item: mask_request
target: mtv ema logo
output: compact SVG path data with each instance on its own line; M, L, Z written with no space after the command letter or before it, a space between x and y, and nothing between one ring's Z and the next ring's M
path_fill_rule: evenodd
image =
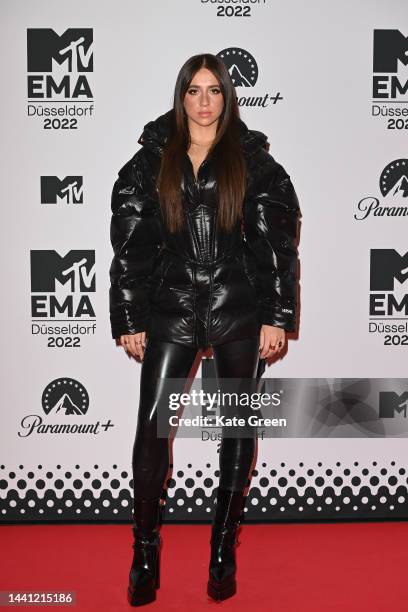
M375 29L373 33L373 62L372 95L373 100L372 109L372 116L379 117L388 117L387 129L408 129L408 109L400 102L408 102L408 39L398 29ZM382 100L387 103L381 105Z
M251 53L244 49L236 47L230 47L218 52L217 56L223 61L227 68L235 87L254 87L258 79L258 68L256 60ZM265 108L278 101L284 100L279 91L274 96L267 93L259 95L249 96L237 96L238 106L252 106Z
M30 254L31 276L31 314L33 321L40 320L63 322L69 325L54 326L32 322L32 335L48 335L48 347L80 347L80 336L94 334L96 324L89 325L90 320L94 320L95 312L90 295L95 293L95 250L72 250L62 257L54 250L31 250Z
M89 406L89 398L88 393L84 385L73 378L64 377L53 380L45 388L42 395L42 407L45 414L45 420L41 415L33 414L24 416L21 421L21 429L18 433L19 437L42 434L61 435L67 434L96 435L110 430L114 425L109 418L104 424L99 421L86 423L77 421L87 414ZM53 422L49 422L52 417Z
M407 417L408 399L408 390L400 394L393 391L379 391L379 418L394 418L401 415L405 418Z
M78 128L77 117L90 117L93 112L93 104L83 104L93 101L91 79L94 67L93 58L93 28L69 28L60 36L51 28L27 28L27 96L29 101L28 108L28 116L44 117L43 129L74 129ZM44 104L45 101L51 103L55 100L59 102L66 101L65 105ZM32 104L37 100L41 100L41 104Z
M380 176L379 182L379 186L382 198L382 206L378 197L372 196L368 196L361 199L358 203L357 207L359 212L354 214L355 220L362 220L366 219L371 215L375 217L404 217L408 215L408 159L398 159L391 162L385 167Z
M55 204L58 202L64 202L67 204L83 204L83 176L68 176L61 180L55 176L41 176L41 204Z
M401 256L395 249L370 249L370 280L369 313L371 319L369 325L369 333L384 334L384 345L408 345L408 285L407 281L408 275L408 252ZM396 321L390 324L389 321ZM378 321L387 321L382 323Z

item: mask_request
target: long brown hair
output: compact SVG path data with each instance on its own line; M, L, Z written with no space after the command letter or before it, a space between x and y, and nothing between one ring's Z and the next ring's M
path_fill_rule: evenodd
M183 103L185 95L196 72L203 67L209 69L217 79L223 96L224 105L223 110L218 120L216 136L208 153L213 155L218 197L218 218L220 227L227 231L231 230L233 226L242 216L242 206L246 185L246 175L245 162L241 148L239 126L239 109L234 86L224 62L212 54L207 53L191 56L180 69L175 86L172 118L168 138L163 150L161 166L158 178L158 185L160 204L166 224L172 233L181 229L183 214L181 198L181 180L183 169L183 159L190 146L190 136L187 118Z

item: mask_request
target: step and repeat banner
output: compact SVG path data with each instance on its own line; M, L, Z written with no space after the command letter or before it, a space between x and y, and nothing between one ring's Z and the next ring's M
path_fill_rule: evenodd
M288 351L265 369L259 386L272 383L280 399L279 414L286 423L259 440L245 516L252 521L407 517L408 291L408 10L405 0L351 2L250 0L163 0L73 1L67 6L47 0L2 0L1 57L3 80L1 121L2 175L2 408L0 438L0 520L4 522L130 520L132 501L131 454L136 427L141 366L111 339L109 318L110 194L119 169L139 148L137 141L145 124L171 108L176 75L184 62L195 53L211 52L224 60L235 85L242 118L249 127L268 134L271 153L291 176L302 208L299 240L299 332L289 335ZM165 520L203 521L212 519L218 477L219 440L213 431L204 437L177 437L172 445ZM214 377L212 356L197 355L196 378Z

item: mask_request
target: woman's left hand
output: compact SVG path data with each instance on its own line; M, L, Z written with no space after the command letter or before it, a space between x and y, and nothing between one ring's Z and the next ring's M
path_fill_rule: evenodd
M278 327L264 324L261 328L260 335L260 358L267 358L274 355L278 354L283 348L285 344L286 337L285 336L285 329Z

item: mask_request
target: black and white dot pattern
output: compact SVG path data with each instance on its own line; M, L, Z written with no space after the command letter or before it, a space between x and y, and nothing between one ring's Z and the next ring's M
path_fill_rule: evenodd
M303 519L311 520L363 518L408 518L407 470L395 461L380 465L375 461L363 465L356 461L351 464L337 462L333 465L298 463L293 465L261 463L253 472L245 508L245 521L263 521ZM99 465L75 465L68 468L62 465L46 466L39 464L31 467L23 465L12 468L3 464L0 468L0 517L1 522L76 521L116 521L131 520L133 489L132 473L115 464L105 468ZM181 521L208 521L212 519L219 476L218 466L208 463L199 467L189 463L183 468L176 466L167 482L164 522Z

